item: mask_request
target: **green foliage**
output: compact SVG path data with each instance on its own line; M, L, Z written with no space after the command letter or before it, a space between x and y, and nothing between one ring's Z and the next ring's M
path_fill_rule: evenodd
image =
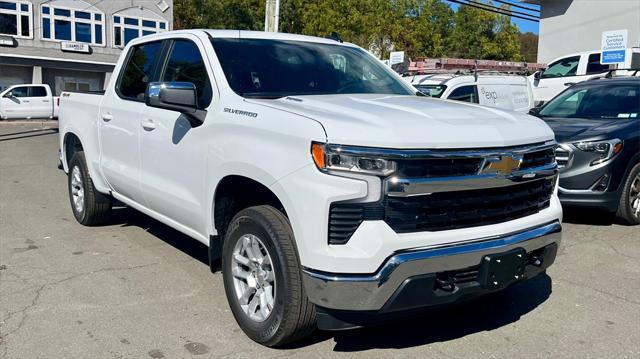
M327 36L334 31L340 34L344 41L352 42L370 50L382 58L387 58L390 50L405 50L410 58L424 57L454 57L486 59L514 60L519 61L524 59L520 47L520 33L509 17L462 5L456 13L445 1L437 0L280 0L280 31L317 36ZM175 5L175 28L207 28L264 30L265 0L176 0Z

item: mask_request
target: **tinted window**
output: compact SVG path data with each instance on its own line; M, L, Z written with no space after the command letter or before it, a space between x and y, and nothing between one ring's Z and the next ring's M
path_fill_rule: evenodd
M446 99L461 101L465 102L478 103L478 98L477 89L475 85L468 86L462 86L454 89L451 93Z
M574 76L576 73L578 67L580 56L575 56L573 57L565 58L557 61L549 65L547 69L543 73L541 77L544 78L548 78L570 76Z
M588 62L586 72L588 74L602 73L608 71L609 69L609 65L604 65L600 64L600 55L601 54L597 53L595 54L591 54L588 58Z
M610 119L615 118L623 120L634 119L640 118L640 86L636 85L609 85L603 84L597 86L570 88L551 101L541 110L539 114L544 117L580 118L597 119Z
M154 65L161 48L161 42L155 42L136 46L131 48L127 62L121 77L118 89L121 96L132 99L143 100L148 83L152 81Z
M29 97L45 97L47 96L47 92L45 88L42 86L34 86L29 88L30 94L29 92Z
M17 35L17 19L16 15L0 13L0 34Z
M26 87L17 87L11 90L11 92L12 96L15 97L19 98L24 97L28 97L28 88Z
M56 39L61 40L71 40L71 22L63 20L54 20L55 36Z
M245 97L277 98L292 95L314 95L348 93L366 93L416 95L401 81L391 75L391 70L361 49L337 44L257 39L229 39L215 38L212 42L226 77L232 89L237 93Z
M211 101L212 95L212 89L203 59L198 48L193 42L186 40L175 40L160 81L171 82L187 82L192 83L196 86L198 98L198 107L202 109L207 107Z

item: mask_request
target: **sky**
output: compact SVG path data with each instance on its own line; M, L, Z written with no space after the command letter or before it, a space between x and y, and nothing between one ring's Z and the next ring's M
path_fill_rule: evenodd
M539 23L531 21L516 18L512 18L512 22L519 28L521 32L532 32L538 35L539 31ZM539 9L539 6L526 3L523 3L518 0L504 0L511 3L518 4L527 7ZM530 14L538 17L539 13L517 8L512 8L512 10ZM457 10L461 5L445 0L441 0L450 5L452 9ZM496 6L501 5L500 3L494 1L493 5ZM486 0L472 0L478 2L486 2Z

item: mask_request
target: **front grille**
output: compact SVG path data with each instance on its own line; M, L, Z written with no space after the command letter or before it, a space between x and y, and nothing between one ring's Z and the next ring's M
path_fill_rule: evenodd
M520 169L528 169L542 166L553 163L555 160L555 153L553 148L543 150L524 154Z
M512 220L534 214L549 206L554 184L553 179L543 179L506 187L452 192L444 192L428 195L409 197L386 197L384 201L385 213L384 219L389 226L399 233L423 231L439 231L493 224Z
M478 173L482 164L482 158L457 158L455 159L405 159L397 161L397 176L401 178L421 178L448 177L474 175Z

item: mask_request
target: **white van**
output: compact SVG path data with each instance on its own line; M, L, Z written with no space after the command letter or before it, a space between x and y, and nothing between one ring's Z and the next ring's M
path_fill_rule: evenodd
M428 96L474 103L482 105L527 113L534 105L533 96L528 80L523 76L488 72L476 74L467 74L444 73L410 76L404 78L409 82L419 91Z
M529 77L536 105L537 107L550 100L569 86L582 81L602 75L610 70L610 65L604 65L600 63L601 59L601 54L600 50L595 50L584 52L566 55L551 61L546 69L535 73ZM616 68L625 69L640 67L640 48L628 48L626 51L625 62Z
M0 119L22 119L51 118L57 117L58 107L58 98L53 96L52 92L48 84L25 84L23 85L16 85L11 87L0 93Z

